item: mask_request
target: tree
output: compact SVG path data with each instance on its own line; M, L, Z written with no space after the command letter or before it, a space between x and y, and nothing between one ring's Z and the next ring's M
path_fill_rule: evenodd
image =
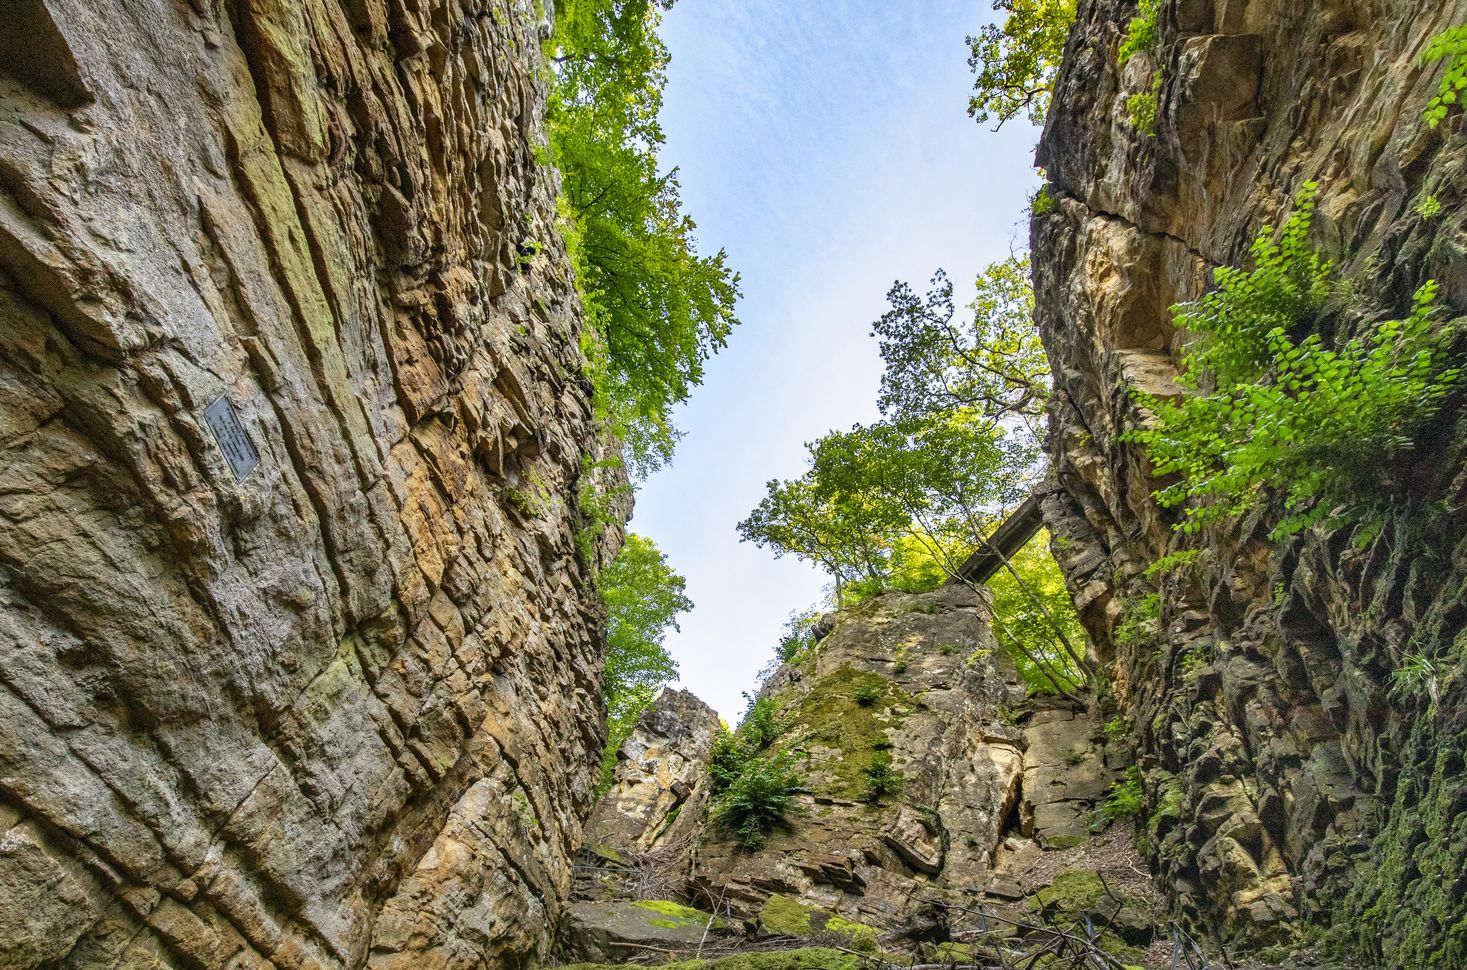
M773 550L777 559L789 553L823 567L835 580L837 605L842 604L845 585L856 580L882 584L888 570L889 542L874 519L872 511L862 506L856 496L846 500L818 490L809 473L801 478L787 481L769 480L765 499L737 526L742 541L750 541ZM807 444L813 455L815 445Z
M1021 676L1032 691L1043 693L1069 693L1085 683L1087 672L1050 628L1050 617L1060 624L1067 640L1073 644L1084 644L1085 634L1073 607L1063 575L1049 550L1048 534L1042 530L1012 557L1011 565L1019 578L1005 570L997 574L986 584L992 593L996 637L1015 662Z
M974 93L970 99L968 113L980 124L996 119L995 129L1022 113L1034 124L1042 124L1049 108L1054 77L1059 65L1068 33L1076 14L1076 0L993 0L992 9L1005 14L1002 25L985 25L977 35L966 38L971 52L968 64L976 75Z
M624 443L633 473L643 475L669 460L677 438L670 411L702 380L705 361L725 345L737 321L734 311L740 284L722 249L712 257L698 255L692 219L682 211L676 168L662 172L657 155L664 139L659 120L668 54L656 32L662 12L672 3L647 0L564 0L557 6L557 31L549 54L556 70L549 113L552 152L563 177L565 231L593 338L584 349L591 360L601 416Z
M878 403L884 415L909 417L958 409L980 414L995 423L1017 418L1033 433L1042 421L1050 386L1048 363L1033 320L1034 300L1027 254L991 264L978 274L971 318L965 322L955 321L952 284L942 269L937 270L926 298L918 297L908 284L898 281L886 295L891 307L872 327L886 365Z
M1005 515L1032 491L1045 472L1037 431L1050 388L1048 366L1034 329L1027 259L1018 257L987 267L979 277L972 324L955 325L951 283L939 270L925 299L900 282L887 294L892 308L873 326L887 365L880 394L884 421L830 434L809 445L810 465L801 479L769 483L769 495L740 527L743 538L824 565L836 579L838 603L891 589L919 591L962 578L962 568ZM1005 559L1003 608L994 615L995 634L1032 687L1069 694L1089 675L1082 632L1053 559L1025 552L1020 562Z
M694 607L685 594L685 579L669 566L664 555L650 539L629 532L619 556L598 576L598 586L610 616L603 685L608 711L609 735L602 762L601 788L608 786L617 751L661 688L677 675L677 665L663 645L668 629L678 629L676 617Z

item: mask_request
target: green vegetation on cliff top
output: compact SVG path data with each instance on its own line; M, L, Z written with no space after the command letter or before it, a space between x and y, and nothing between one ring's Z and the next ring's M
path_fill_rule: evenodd
M669 460L677 437L670 413L702 379L705 360L724 345L737 321L734 311L740 283L721 250L711 257L698 254L692 219L683 211L676 169L662 171L658 155L665 138L659 120L669 55L657 33L662 11L672 7L672 0L557 0L555 30L546 52L554 73L548 116L552 157L563 176L563 227L589 325L583 349L591 363L599 414L608 433L623 443L632 471L642 474Z

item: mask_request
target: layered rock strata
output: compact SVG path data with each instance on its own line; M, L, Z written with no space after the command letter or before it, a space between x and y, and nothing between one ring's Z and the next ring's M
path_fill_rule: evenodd
M1081 0L1037 161L1047 170L1054 207L1035 216L1032 229L1038 321L1054 370L1052 455L1059 488L1045 503L1046 519L1087 628L1109 666L1114 700L1138 745L1147 794L1145 842L1161 883L1195 924L1227 941L1290 941L1310 924L1334 927L1334 939L1400 966L1466 966L1462 760L1467 684L1445 672L1467 626L1467 510L1460 400L1454 399L1394 468L1391 512L1380 522L1271 542L1272 519L1262 513L1205 533L1198 562L1157 584L1141 571L1181 543L1150 494L1157 485L1140 450L1120 437L1139 420L1129 389L1170 390L1181 344L1167 307L1203 292L1211 267L1242 264L1259 227L1277 224L1306 180L1320 184L1314 239L1355 283L1314 326L1329 338L1407 313L1412 293L1429 278L1440 283L1439 316L1444 322L1467 311L1462 114L1433 131L1422 118L1443 71L1419 60L1430 38L1467 20L1467 3L1388 0L1294 4L1247 0L1169 0L1160 4L1158 43L1121 65L1117 49L1137 6L1122 0ZM1413 654L1442 665L1428 690L1393 692L1391 676ZM1156 131L1141 130L1126 103L1150 90L1159 77ZM1160 593L1160 616L1150 619L1145 597Z
M554 224L555 173L535 160L543 143L542 5L524 0L241 0L235 3L18 0L0 15L0 763L0 965L11 967L512 967L540 949L570 876L569 854L589 807L600 740L599 611L575 543L577 478L594 435L574 298Z
M915 947L947 939L982 922L966 910L980 903L1015 908L1067 866L1085 866L1097 808L1120 771L1108 759L1103 733L1087 712L1059 703L1027 700L1011 664L996 650L983 596L957 584L926 594L888 594L824 619L822 640L769 677L760 696L773 706L777 734L762 757L791 757L804 779L794 810L761 847L750 848L718 824L707 766L711 713L688 695L665 694L624 747L615 783L597 808L592 828L602 839L587 865L604 877L584 883L589 902L566 929L567 952L585 953L592 926L618 912L606 897L655 894L683 899L717 914L731 931L743 927L762 934L828 937L849 946Z

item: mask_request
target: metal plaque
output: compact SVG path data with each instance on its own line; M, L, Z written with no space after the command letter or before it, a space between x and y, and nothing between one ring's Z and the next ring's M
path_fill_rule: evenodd
M206 408L204 417L234 473L237 480L243 480L260 462L260 456L227 395L222 395Z

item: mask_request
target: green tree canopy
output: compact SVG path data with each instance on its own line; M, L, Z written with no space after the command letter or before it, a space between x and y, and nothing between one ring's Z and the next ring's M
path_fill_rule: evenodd
M585 349L592 362L600 409L612 432L624 441L633 473L644 474L670 458L677 436L670 413L702 379L705 361L724 346L735 324L739 282L722 250L710 257L698 255L693 221L682 209L676 169L662 171L657 154L665 138L658 120L669 56L656 31L662 13L672 3L649 0L562 0L557 6L557 28L548 53L555 71L549 114L552 152L563 177L567 238L593 337Z
M968 63L976 75L974 92L970 99L968 111L980 124L996 119L996 128L1022 113L1034 124L1042 124L1049 108L1054 77L1059 65L1068 33L1076 14L1076 0L993 0L992 9L1005 15L1001 24L984 26L977 35L966 38L971 53Z
M919 297L906 282L896 282L887 295L891 308L872 326L886 365L878 402L883 414L902 418L959 409L997 423L1014 417L1033 431L1042 421L1050 385L1048 363L1033 320L1034 302L1028 257L1024 254L990 265L977 275L975 299L966 320L956 319L952 284L944 271L938 269L926 297Z
M891 589L921 591L961 577L962 566L1009 511L1031 493L1045 471L1036 431L1049 391L1048 367L1032 323L1033 300L1026 258L1013 258L980 273L972 323L956 325L951 284L940 271L925 299L900 282L888 294L891 308L873 327L887 365L881 392L882 421L830 434L808 445L809 466L799 479L769 482L767 496L739 528L743 539L820 564L835 578L837 603ZM1079 687L1087 674L1082 634L1057 567L1047 549L1005 563L1003 605L995 613L995 633L1032 688L1065 693Z
M685 579L670 567L665 556L651 540L630 532L619 555L598 577L598 585L610 616L603 685L608 708L609 736L603 759L602 785L608 784L616 753L661 688L677 675L678 668L663 644L668 631L678 629L677 616L694 607L685 594Z

